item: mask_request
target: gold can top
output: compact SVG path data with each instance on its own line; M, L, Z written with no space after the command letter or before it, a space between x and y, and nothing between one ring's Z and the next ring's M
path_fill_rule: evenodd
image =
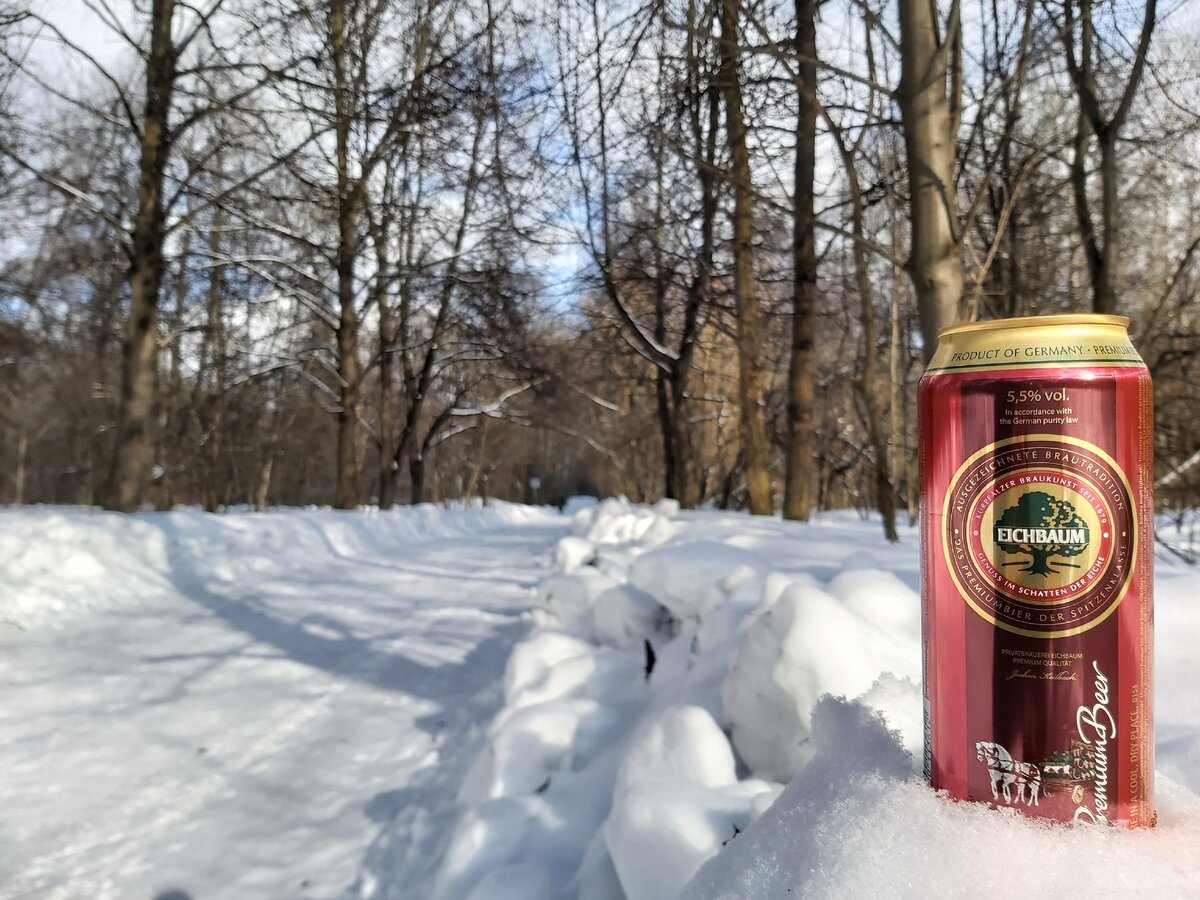
M1052 315L1004 318L949 325L939 329L938 334L939 339L948 335L968 332L1030 327L1046 327L1080 325L1100 325L1115 326L1127 329L1131 320L1125 316L1102 314L1056 314Z
M1125 316L1089 314L1068 314L991 320L947 326L939 330L939 345L926 373L933 374L987 370L1101 366L1140 367L1145 366L1130 340L1128 331L1129 319Z

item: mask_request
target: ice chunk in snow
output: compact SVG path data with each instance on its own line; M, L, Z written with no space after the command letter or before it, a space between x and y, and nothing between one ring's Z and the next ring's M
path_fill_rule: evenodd
M630 574L630 583L653 596L679 620L697 619L722 603L733 589L745 586L750 579L761 579L765 574L765 565L759 558L748 552L722 543L699 541L651 550L635 559Z
M586 638L593 636L592 606L596 597L617 583L613 578L590 566L584 566L569 574L561 574L549 577L542 582L538 590L538 604L558 626Z
M567 498L561 510L564 516L573 516L583 510L594 508L599 502L598 498L590 495L575 495Z
M555 548L555 562L557 570L567 574L592 561L595 556L595 547L593 543L584 538L574 535L570 535L561 539Z
M561 896L552 874L543 867L533 863L524 862L507 865L490 872L478 883L468 896L466 900L557 900Z
M635 738L626 753L624 762L618 775L617 792L625 791L646 781L652 781L664 775L703 787L723 786L736 781L736 763L727 738L713 719L705 710L690 706L671 708Z
M820 860L813 846L823 832L822 814L865 782L875 785L881 775L903 776L910 770L910 759L877 716L863 706L826 696L813 712L813 741L811 762L785 789L772 808L698 872L681 896L690 900L748 900L752 897L782 897L792 893L792 879ZM834 892L837 896L871 896L840 888ZM804 891L793 896L830 896Z
M628 544L637 542L649 546L655 546L668 540L675 532L674 526L668 518L678 512L678 506L672 501L666 501L651 508L635 506L623 497L609 498L594 507L582 509L574 515L571 527L573 534L586 538L595 544Z
M543 631L516 645L513 650L506 666L504 680L506 702L508 706L518 706L541 699L551 699L555 693L546 686L556 666L567 660L581 660L592 661L596 648L587 642L559 632Z
M722 691L725 713L732 727L733 744L754 772L781 782L790 780L809 758L810 717L814 704L825 692L854 698L868 690L883 671L919 678L919 647L906 635L880 629L829 593L801 584L786 588L776 603L747 627ZM880 590L892 590L901 583L881 580Z
M510 656L505 675L506 708L513 709L570 697L599 698L624 696L630 684L641 682L641 657L612 648L596 646L558 632L544 631L517 645Z
M846 607L881 628L903 634L920 631L920 597L892 573L874 568L861 568L842 572L829 583L828 592L842 601Z
M468 811L459 822L444 856L433 895L440 900L460 900L490 872L495 871L519 856L533 818L528 802L523 798L505 798L490 800Z
M820 584L813 576L807 573L800 573L769 571L762 582L762 590L757 602L751 612L755 616L762 614L771 608L778 600L786 590L794 585L801 585L811 588L819 588Z
M664 610L652 596L628 584L618 584L606 590L595 599L592 610L595 635L600 642L620 648L640 647L643 641L656 633L660 622L664 617Z
M660 516L669 517L676 515L680 512L680 505L679 501L669 498L665 498L655 503L651 508L654 513Z
M673 524L663 515L655 514L641 534L640 541L643 545L657 546L665 543L675 535L677 530Z
M504 712L493 725L490 745L492 773L486 796L494 797L533 794L544 784L550 772L569 765L581 722L602 713L601 707L594 700L573 699L539 703Z
M627 900L661 900L675 896L701 864L754 818L775 796L777 787L757 780L737 782L733 753L725 736L709 712L695 706L678 706L670 708L632 740L616 779L612 810L604 827L605 839Z
M576 900L626 900L606 843L603 830L597 831L589 845L577 872L574 885L577 892Z
M847 572L853 572L867 570L879 570L881 567L875 556L864 550L856 550L850 554L842 561L841 566L842 571Z

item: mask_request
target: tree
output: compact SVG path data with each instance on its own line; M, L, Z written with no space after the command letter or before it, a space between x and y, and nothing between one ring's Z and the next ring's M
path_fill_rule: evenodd
M902 114L907 155L911 232L909 260L906 267L914 285L926 359L930 359L937 345L937 330L956 321L964 284L961 239L955 176L956 144L961 104L961 0L953 0L944 36L941 32L936 3L929 0L899 0L901 78L897 96ZM953 73L955 82L949 90L947 80Z
M742 452L749 511L756 515L772 515L774 506L764 406L764 343L754 259L754 194L742 90L740 24L741 0L721 0L720 68L719 75L726 117L726 136L731 158L730 174L734 197L732 213L733 290L737 307L737 330L739 373L739 398L743 445Z
M889 542L897 542L895 489L892 483L889 452L889 443L878 381L878 355L874 301L874 289L870 275L865 221L866 211L865 195L858 172L860 153L870 131L865 127L859 128L857 139L848 139L846 128L838 123L826 108L824 114L843 166L849 192L851 224L851 244L856 292L860 303L859 323L862 334L862 365L853 382L861 401L868 439L872 454L875 477L874 489L876 504L882 519L885 536ZM878 120L875 92L870 90L866 111L867 121ZM868 20L866 40L867 55L873 75L874 66Z
M0 0L0 502L97 502L117 451L139 472L110 503L306 504L378 502L484 496L545 501L579 493L763 508L776 470L789 518L817 509L878 506L887 528L893 498L917 508L915 385L939 320L1072 311L1095 300L1089 259L1104 259L1156 383L1156 444L1171 504L1194 507L1200 494L1200 425L1193 414L1200 347L1200 71L1191 19L1098 0L937 1L584 0L511 4L488 0L304 0L84 3L117 38L74 46L44 5ZM1092 84L1117 167L1112 169L1064 57L1070 40L1080 85ZM1098 254L1088 250L1075 199L1082 184ZM147 25L173 8L170 42ZM154 47L176 63L147 79ZM1117 229L1105 227L1105 190L1116 197ZM1062 553L1044 560L1053 571L1073 561ZM132 356L122 401L122 349Z
M144 15L148 44L139 43L104 3L95 9L101 24L137 54L140 63L141 99L117 75L44 16L29 14L28 21L72 56L82 60L105 84L109 95L99 100L75 95L68 86L49 81L31 66L21 72L39 90L106 125L117 123L137 149L135 185L128 209L113 209L104 199L84 191L10 145L0 147L17 166L72 202L82 203L120 234L128 264L128 311L125 315L114 446L101 502L110 508L132 512L145 501L155 463L160 341L160 297L165 271L164 245L171 233L183 228L201 209L219 203L245 182L217 189L185 216L171 216L196 181L210 173L206 165L179 170L179 152L187 135L221 115L236 111L277 75L277 70L252 58L263 37L260 24L222 14L225 0L215 0L200 9L170 0L153 0ZM220 28L229 30L220 40L213 36ZM252 172L246 183L263 173Z
M996 524L997 528L1016 529L1021 537L1030 537L1029 530L1043 529L1062 536L1061 531L1086 529L1087 525L1069 502L1040 491L1031 491L1020 496L1016 505L1006 509ZM999 549L1008 555L1020 553L1029 555L1028 565L1019 571L1026 574L1045 576L1057 573L1052 565L1076 567L1069 563L1061 562L1050 563L1052 559L1075 557L1086 551L1088 543L1051 539L1047 540L1020 540L997 542ZM1004 565L1025 565L1025 560Z
M1151 39L1156 24L1157 0L1146 0L1138 39L1120 97L1111 111L1105 109L1104 97L1110 86L1101 84L1104 68L1103 49L1108 43L1096 30L1093 0L1062 0L1062 18L1055 17L1055 25L1063 45L1067 67L1078 101L1079 109L1071 162L1071 183L1080 235L1091 281L1094 313L1110 314L1118 309L1118 282L1121 250L1119 197L1118 144L1144 72ZM1088 149L1093 135L1098 143L1100 154L1098 172L1101 196L1098 228L1089 196Z
M788 432L783 513L786 518L806 521L811 513L813 480L814 384L816 364L815 331L818 265L816 246L815 174L817 134L817 0L795 0L796 32L795 40L797 111L795 130L793 218L793 316L788 381Z
M627 9L594 2L559 5L553 25L558 43L556 91L563 127L571 147L570 172L587 213L577 232L598 278L598 287L612 314L617 338L653 367L654 399L665 492L689 507L699 503L706 479L696 432L698 367L712 319L722 180L720 126L721 92L714 76L719 57L714 30L718 15L714 4L689 0L678 13L651 3ZM648 51L650 34L656 35L653 52Z

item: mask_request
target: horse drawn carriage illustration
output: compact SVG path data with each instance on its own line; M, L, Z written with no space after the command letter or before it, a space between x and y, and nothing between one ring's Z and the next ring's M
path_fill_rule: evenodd
M994 801L1008 804L1023 803L1029 806L1037 806L1042 796L1063 792L1070 793L1074 802L1082 800L1084 786L1093 779L1094 757L1090 746L1075 738L1068 749L1055 752L1038 764L1015 759L1008 750L998 743L986 741L976 742L977 759L987 766Z

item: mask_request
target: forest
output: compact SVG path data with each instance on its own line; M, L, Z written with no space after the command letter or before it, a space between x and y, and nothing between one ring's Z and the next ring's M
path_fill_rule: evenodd
M940 326L979 319L1070 312L1120 313L1155 379L1159 503L1183 508L1200 502L1200 423L1195 415L1200 265L1200 14L1184 0L579 0L74 0L64 8L2 0L0 29L0 502L142 507L402 504L475 497L553 504L575 494L661 499L805 519L813 508L879 509L888 535L918 507L915 390Z

